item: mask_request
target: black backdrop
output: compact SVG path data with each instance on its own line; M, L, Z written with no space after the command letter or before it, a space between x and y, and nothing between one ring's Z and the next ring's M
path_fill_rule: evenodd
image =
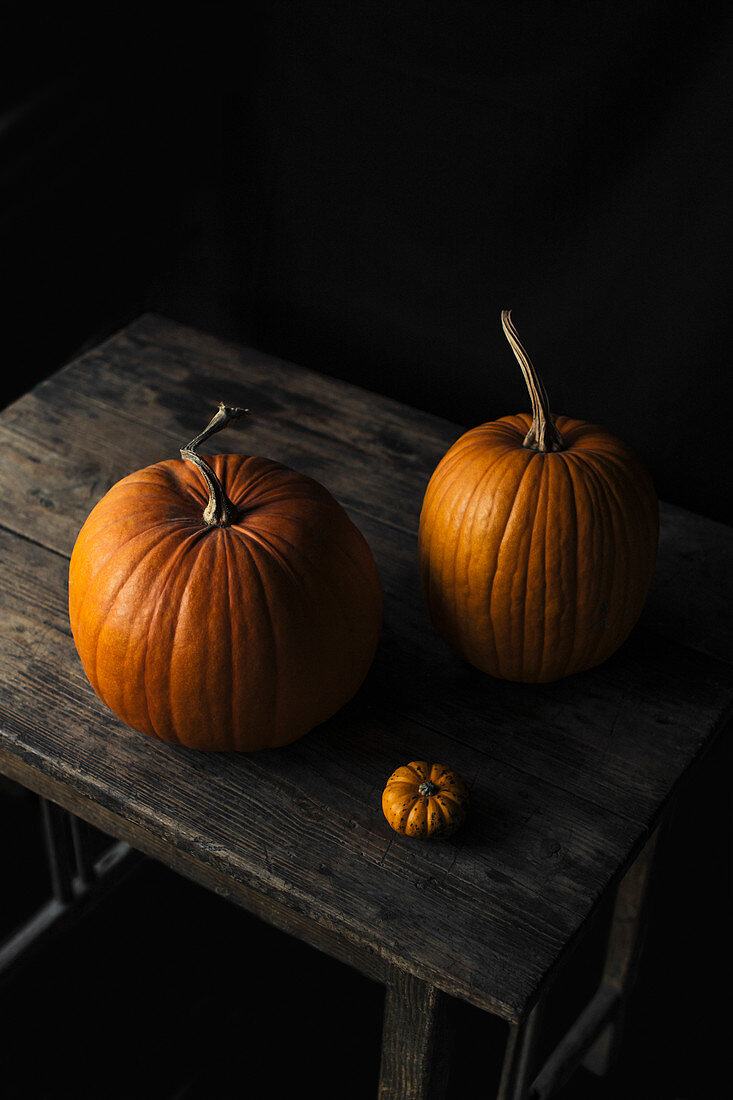
M399 3L275 2L240 10L217 4L191 5L163 14L152 8L107 6L99 16L12 6L2 42L5 82L0 141L0 253L7 399L97 337L148 307L366 385L468 425L528 407L520 374L501 333L499 311L508 308L548 387L554 411L603 423L630 442L648 463L661 497L728 523L733 484L725 439L730 384L731 94L733 35L729 5L653 2L583 4L406 0Z
M222 4L190 5L162 13L150 7L105 5L103 14L5 4L0 37L0 297L4 400L10 400L78 352L148 308L387 393L467 425L528 407L520 374L501 332L499 310L508 307L550 393L554 411L604 423L632 444L647 462L662 498L728 523L733 484L728 442L730 398L731 70L733 34L729 5L664 2L609 3L297 2L275 1L238 10ZM632 1070L603 1097L717 1097L711 1076L725 1055L726 1022L710 1008L730 904L730 875L721 873L731 845L707 841L728 829L726 769L720 769L683 817L657 908L666 933L656 939L631 1048L648 1067L637 1094Z

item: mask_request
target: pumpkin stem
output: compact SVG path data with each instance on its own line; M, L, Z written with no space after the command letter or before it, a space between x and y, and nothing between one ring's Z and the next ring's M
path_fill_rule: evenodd
M217 412L204 430L180 451L181 458L194 464L201 474L209 493L209 500L203 514L203 520L207 525L223 527L233 523L237 516L237 510L227 496L219 480L213 470L203 458L196 452L196 448L211 436L248 413L247 409L232 407L220 403Z
M511 321L511 310L502 310L501 317L503 330L521 367L530 396L532 407L532 424L523 442L523 446L536 451L545 453L563 450L565 445L562 435L551 417L547 393L537 372L521 343L515 328Z
M438 791L438 787L429 780L425 780L418 786L418 793L425 797L433 797Z

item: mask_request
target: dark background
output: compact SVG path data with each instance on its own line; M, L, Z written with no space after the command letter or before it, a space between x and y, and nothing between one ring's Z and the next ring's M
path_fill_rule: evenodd
M452 2L326 3L196 4L161 12L150 7L105 5L101 15L7 3L0 32L0 289L3 404L144 310L149 309L386 393L468 426L528 407L521 375L501 332L500 310L507 307L549 390L553 411L604 423L642 454L661 498L728 524L733 485L727 435L730 419L731 73L733 30L729 5L663 2L560 4ZM282 1049L324 1054L332 1041L351 1048L334 1018L318 1030L320 996L363 1006L360 1028L352 1031L350 1095L372 1095L381 993L334 968L331 988L309 955L161 871L150 870L76 945L80 959L113 974L103 991L41 966L33 986L14 985L4 1007L51 998L47 1018L35 1008L36 1040L66 1067L75 1036L59 1027L59 989L82 988L82 1003L107 998L110 1065L118 1066L159 1026L172 1059L185 1035L198 1036L199 1073L229 1066L242 1018L242 1060L263 1056L285 1092L288 1068ZM723 929L730 914L729 798L719 771L683 806L676 858L660 871L654 942L617 1084L582 1079L563 1096L716 1099L725 1021L709 1007L716 979L732 971ZM249 980L200 954L210 940L237 949L240 934L259 956L272 949L279 989L291 979L301 1012L258 990L272 1014L273 1043L238 983ZM130 982L142 1003L171 1002L183 1023L172 1039L154 1012L129 1034L112 1009L132 996ZM35 838L18 792L3 796L9 827ZM105 1050L100 1026L74 1003L80 1030ZM151 904L167 931L148 951L145 932ZM230 1054L211 1059L220 1015ZM49 1072L37 1096L66 1095ZM35 875L29 858L18 861L18 883ZM184 1093L174 1074L162 1096Z
M500 330L500 309L507 308L546 383L554 411L605 424L641 452L663 498L728 523L733 480L725 452L726 400L730 399L731 91L733 29L729 5L664 2L561 4L453 2L325 3L256 4L244 18L238 7L216 4L179 6L172 15L133 5L104 7L104 15L70 16L66 6L44 11L12 4L1 46L3 80L0 150L0 242L4 357L11 387L20 392L90 342L148 308L385 392L469 426L528 406L521 376Z

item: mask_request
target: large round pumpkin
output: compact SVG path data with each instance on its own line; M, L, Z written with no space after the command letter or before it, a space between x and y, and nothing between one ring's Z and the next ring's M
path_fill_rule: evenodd
M658 503L650 475L634 452L606 428L563 416L552 418L546 392L519 339L507 310L502 312L503 329L526 377L533 413L507 416L471 429L460 437L437 466L426 488L419 525L419 560L423 589L432 621L447 643L467 661L495 677L524 682L548 682L602 663L623 643L641 613L654 569L658 540Z
M195 450L204 439L246 411L222 406L206 430L181 452L182 459L163 461L134 473L115 484L91 512L78 536L69 567L69 607L72 632L86 674L101 700L129 726L158 738L198 749L251 751L292 742L335 713L359 688L372 662L381 627L382 593L378 571L366 541L340 505L321 483L269 459L228 454L205 459Z

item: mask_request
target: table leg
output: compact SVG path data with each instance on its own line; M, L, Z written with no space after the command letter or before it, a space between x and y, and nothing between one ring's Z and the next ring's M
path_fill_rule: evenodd
M542 997L523 1020L510 1026L497 1100L538 1100L550 1097L571 1074L580 1061L595 1074L607 1073L621 1042L624 1011L635 976L645 928L647 890L659 834L658 827L618 886L602 978L595 995L537 1074L535 1053L543 1009ZM395 968L387 989L384 1018L379 1100L440 1100L447 1085L450 1047L448 997L429 984Z
M594 1074L603 1075L608 1071L618 1052L622 1036L625 1013L630 992L634 981L646 927L648 884L661 826L654 832L618 887L609 936L601 987L617 995L617 1006L612 1021L605 1027L583 1059L583 1065Z
M448 998L435 987L403 971L395 969L387 985L384 1015L378 1100L439 1100L445 1093L449 1060L450 1032L448 1021Z
M0 943L0 982L8 980L28 958L54 937L88 914L96 903L127 876L142 860L141 856L122 842L111 843L99 858L94 860L85 842L80 823L69 813L54 803L41 797L40 801L44 844L48 860L51 883L51 897L30 917Z
M69 823L69 816L65 810L44 798L40 798L40 803L44 842L47 856L53 896L57 901L66 904L74 899L74 860Z
M92 886L96 877L96 871L93 858L88 839L87 826L73 814L68 814L69 823L75 862L76 876L77 881L82 888L86 889Z
M542 999L526 1019L510 1028L498 1100L549 1100L568 1079L579 1064L599 1075L607 1072L618 1050L622 1034L624 1012L636 972L645 926L647 889L659 834L659 828L650 838L618 887L608 939L603 975L597 991L537 1072L534 1054L541 1021Z
M536 1047L541 1025L542 1003L538 1001L524 1020L510 1026L505 1053L497 1100L525 1100L536 1069Z

